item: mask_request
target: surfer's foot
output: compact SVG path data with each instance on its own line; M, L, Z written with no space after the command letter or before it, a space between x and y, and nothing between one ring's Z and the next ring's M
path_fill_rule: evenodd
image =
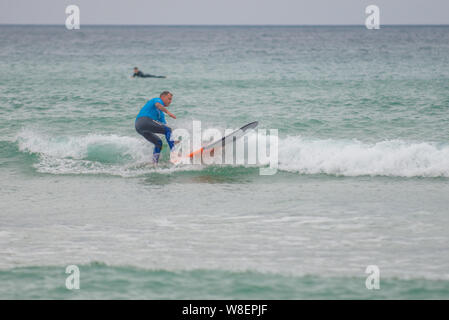
M153 164L157 165L158 161L159 161L160 153L155 153L154 155L153 153L152 162Z

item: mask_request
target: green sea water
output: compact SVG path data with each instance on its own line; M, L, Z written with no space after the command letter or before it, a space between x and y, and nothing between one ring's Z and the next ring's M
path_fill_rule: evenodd
M270 300L283 299L287 300L294 299L364 299L440 299L446 295L449 289L448 281L416 279L382 279L382 285L376 290L366 290L365 279L360 277L322 277L314 275L294 276L249 272L235 272L216 270L173 271L159 270L144 270L132 267L120 266L108 266L96 262L80 266L80 284L79 289L68 290L60 284L65 283L67 275L64 268L52 267L26 267L0 272L0 279L5 286L3 299L142 299L202 299L206 298L211 299L266 299ZM16 287L22 288L19 292Z
M70 32L63 26L0 26L0 299L64 299L218 299L449 299L449 290L449 26L402 26L368 30L364 27L150 27L84 27ZM143 166L151 159L152 146L134 131L134 118L142 106L165 89L175 93L170 109L178 119L167 119L170 127L191 130L193 120L201 121L202 128L233 129L257 120L261 129L278 129L278 173L261 177L258 165L170 165L166 149L160 167ZM67 291L65 267L74 264L80 266L80 290ZM365 285L368 265L378 265L380 272L380 290L368 290ZM164 79L130 79L134 65L148 73L168 76Z

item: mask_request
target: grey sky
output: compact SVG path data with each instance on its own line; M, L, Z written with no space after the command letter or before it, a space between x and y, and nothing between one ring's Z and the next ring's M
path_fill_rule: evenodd
M0 0L0 24L59 24L64 25L66 17L65 10L66 6L72 4L78 5L80 9L81 24L218 24L288 24L292 25L313 24L365 24L365 6L372 4L379 6L380 10L380 24L449 24L449 0L286 0L119 0Z

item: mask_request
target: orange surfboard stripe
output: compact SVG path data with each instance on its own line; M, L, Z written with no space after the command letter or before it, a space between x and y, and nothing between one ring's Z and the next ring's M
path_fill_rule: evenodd
M188 155L188 157L192 158L193 156L199 153L203 153L202 152L204 148L202 146L202 148L193 152Z

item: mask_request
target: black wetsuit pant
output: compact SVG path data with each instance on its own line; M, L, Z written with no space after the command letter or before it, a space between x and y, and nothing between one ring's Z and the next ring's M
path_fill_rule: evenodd
M160 153L162 146L162 140L155 134L164 134L171 149L174 147L174 143L171 139L171 135L172 129L167 126L152 119L148 117L144 116L137 119L135 123L135 127L137 132L143 136L147 140L155 145L154 153Z

